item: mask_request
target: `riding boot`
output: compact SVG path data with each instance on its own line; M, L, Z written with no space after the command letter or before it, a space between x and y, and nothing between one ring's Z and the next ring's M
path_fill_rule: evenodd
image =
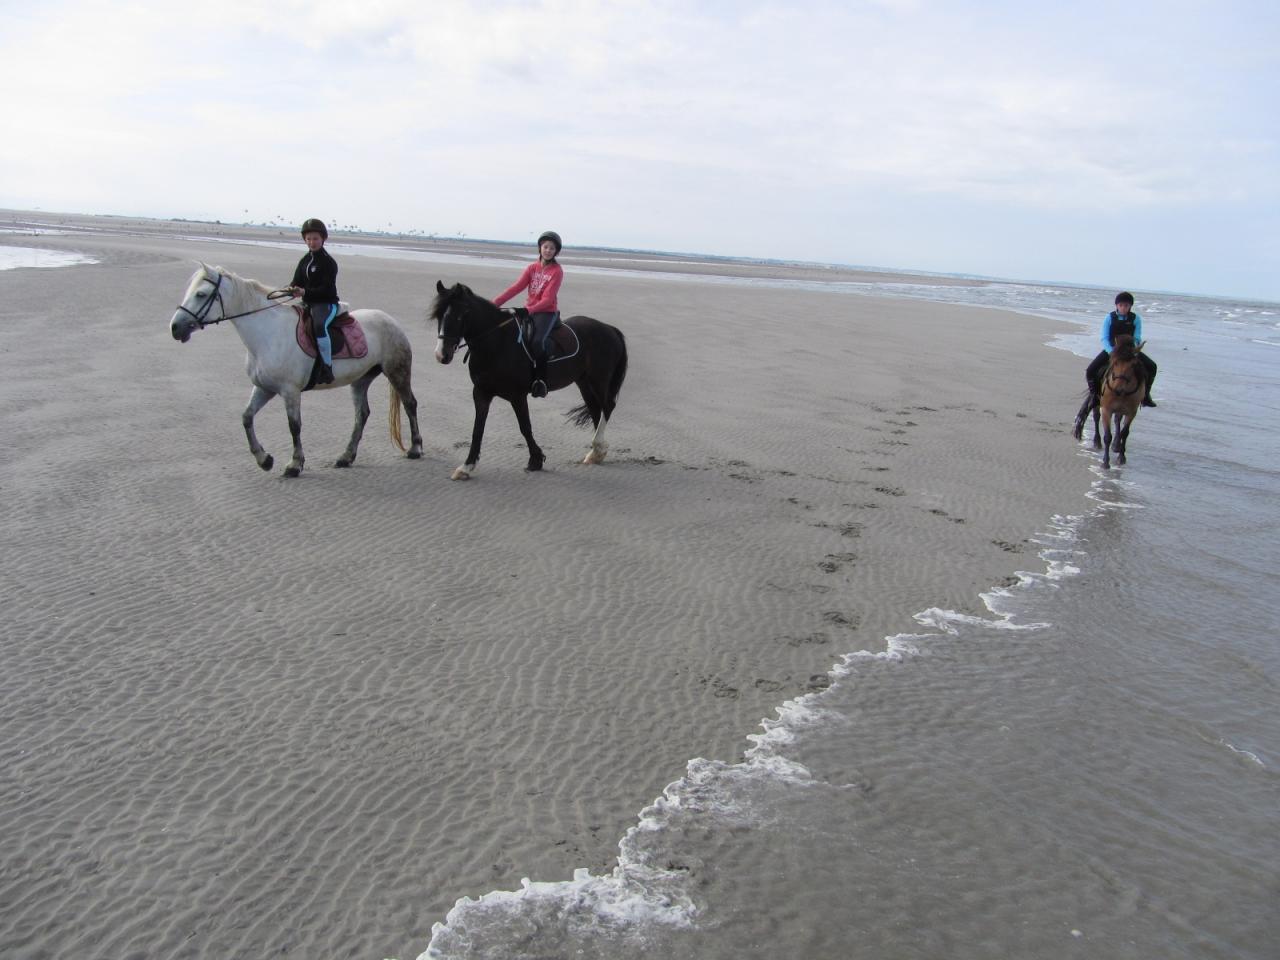
M1147 381L1145 388L1145 393L1141 405L1145 407L1157 407L1156 403L1151 396L1151 391L1154 379L1153 377Z
M328 384L334 382L334 376L331 364L331 345L327 336L317 342L318 350L316 384Z
M531 387L531 395L535 398L545 398L548 393L546 378L547 359L544 353L538 357L534 367L533 381Z

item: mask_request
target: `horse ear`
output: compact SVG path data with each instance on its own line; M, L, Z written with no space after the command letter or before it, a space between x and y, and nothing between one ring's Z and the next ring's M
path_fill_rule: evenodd
M443 294L447 291L444 286L440 280L437 280L436 288L439 294Z

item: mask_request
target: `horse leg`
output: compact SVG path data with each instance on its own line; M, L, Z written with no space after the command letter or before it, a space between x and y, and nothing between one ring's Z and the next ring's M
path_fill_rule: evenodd
M475 416L471 444L465 463L454 470L451 476L452 480L466 480L471 478L477 467L484 430L492 399L492 395L483 391L476 385L473 389L473 398L475 409Z
M1112 424L1112 416L1109 412L1104 421L1105 427L1105 432L1102 442L1103 457L1102 466L1108 469L1110 468L1110 456L1113 437Z
M1133 419L1130 415L1123 418L1123 424L1116 438L1117 463L1121 465L1125 464L1127 459L1126 455L1127 439Z
M518 394L512 405L516 415L520 431L526 442L529 453L529 459L526 467L527 471L540 471L545 460L545 456L534 439L529 415L527 397L523 394Z
M244 428L251 452L261 469L268 471L272 469L274 462L273 457L267 453L258 440L254 427L254 420L258 412L276 395L260 386L255 386L248 404L242 414L242 424Z
M608 442L604 439L605 429L608 422L607 418L601 416L597 418L596 428L591 441L590 449L583 459L582 464L599 464L605 460L609 447Z
M603 438L608 421L608 413L599 399L599 395L607 395L607 391L598 395L594 387L598 386L587 382L579 382L578 386L595 428L588 452L580 463L587 464L597 464L603 462L608 452L608 442Z
M333 465L337 468L349 468L356 457L359 443L370 412L367 396L368 389L372 381L379 375L376 370L351 383L351 387L355 416L353 431L346 450Z
M422 444L417 415L417 403L411 387L409 361L401 362L397 360L384 362L383 371L391 384L392 394L391 414L395 418L392 433L393 438L399 441L399 407L402 403L408 416L411 430L411 445L406 454L409 459L419 459L422 454Z
M301 394L294 393L284 395L287 418L293 443L293 456L284 471L284 476L288 478L295 478L299 476L305 464L305 457L303 453L301 442Z

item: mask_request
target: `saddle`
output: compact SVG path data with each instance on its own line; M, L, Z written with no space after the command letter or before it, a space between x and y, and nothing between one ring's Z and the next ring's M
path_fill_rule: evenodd
M333 359L359 359L368 355L368 343L362 327L344 307L329 325L328 331L331 343ZM307 308L296 304L294 308L298 315L298 321L296 329L296 339L299 346L309 357L318 358L318 353L315 338L312 333L310 319Z
M564 320L560 320L552 329L547 339L547 362L565 358L574 354L578 348L578 341L576 335L566 327ZM529 346L531 354L533 352L535 331L532 319L526 314L519 314L521 327L521 337L524 343Z

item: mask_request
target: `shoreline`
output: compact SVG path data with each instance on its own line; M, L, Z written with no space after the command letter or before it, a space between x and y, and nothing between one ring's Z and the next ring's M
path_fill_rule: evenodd
M723 276L875 283L905 282L929 285L981 286L1004 281L875 268L743 258L679 252L650 251L603 247L573 247L564 254L566 264L605 268L626 266L622 269L672 271ZM175 218L167 219L114 215L97 215L0 209L0 225L96 232L117 232L139 236L197 240L201 239L297 242L297 231L290 226L241 224ZM455 256L486 258L522 262L535 258L531 243L331 229L330 242L379 247L398 247Z
M373 418L353 470L326 466L351 426L347 397L309 393L302 404L308 465L298 482L260 473L246 451L238 417L249 389L235 332L209 329L180 347L165 328L195 259L210 258L249 277L286 279L300 251L97 230L89 217L81 233L49 240L102 255L99 265L0 273L0 319L18 335L2 358L7 430L15 439L0 468L13 510L4 570L15 657L4 693L23 720L12 733L20 755L7 838L27 864L4 889L23 939L53 953L85 948L175 950L206 957L298 950L416 956L456 899L611 866L620 836L693 756L732 761L776 705L803 693L846 651L878 648L928 606L982 612L981 596L1036 554L1029 538L1088 490L1091 478L1067 432L1079 362L1042 342L1058 323L981 308L810 290L703 284L567 269L565 304L623 328L632 354L603 467L575 466L589 435L560 422L567 392L533 408L534 431L549 457L544 475L523 473L524 449L508 407L494 404L478 479L449 483L472 424L466 368L434 364L425 312L436 279L497 291L529 256L513 245L511 265L427 264L380 258L344 261L339 288L351 303L387 308L409 332L426 450L422 462L403 461L380 434L384 382L370 390ZM65 328L95 330L93 342L49 390L49 336ZM264 444L279 455L288 437L278 400L257 419ZM79 876L85 850L100 868Z

